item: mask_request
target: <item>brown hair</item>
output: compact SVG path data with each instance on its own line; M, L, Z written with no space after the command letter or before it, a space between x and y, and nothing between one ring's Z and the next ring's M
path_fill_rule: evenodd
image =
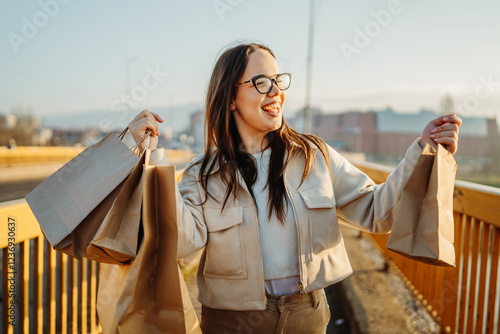
M227 187L221 211L223 210L231 194L237 198L237 173L240 172L254 200L252 188L257 176L257 169L253 156L241 149L241 140L231 110L231 103L236 97L236 85L241 78L246 68L250 54L259 49L265 50L275 57L272 51L266 46L254 43L238 45L224 51L215 64L208 87L206 101L205 130L205 156L197 163L201 163L199 178L202 187L207 194L206 201L209 196L213 198L208 192L208 179L217 173ZM284 182L284 172L291 158L297 154L304 154L305 164L301 182L305 180L315 159L312 145L316 146L321 152L326 161L328 152L325 143L318 137L297 132L288 126L283 118L281 127L267 134L268 145L271 149L270 165L267 184L269 195L268 219L270 219L274 211L279 221L283 223L286 215L285 204L288 200Z

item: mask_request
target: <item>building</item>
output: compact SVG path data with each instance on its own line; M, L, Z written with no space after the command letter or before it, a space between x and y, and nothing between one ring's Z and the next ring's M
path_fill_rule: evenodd
M41 118L38 116L34 116L30 114L16 114L11 113L7 114L0 114L0 146L4 146L8 145L10 141L14 140L18 146L38 145L40 132L42 128ZM45 132L43 140L46 140L46 134Z
M363 112L352 111L336 114L313 113L312 132L340 151L349 152L364 152L369 160L376 161L391 159L400 159L411 144L420 134L429 121L438 117L438 114L428 110L422 110L416 113L398 113L389 108L384 110ZM474 158L493 158L497 159L500 154L500 137L497 123L495 118L473 117L465 116L460 131L460 144L456 156ZM299 112L295 118L287 122L300 131L303 130L295 125L303 124L303 112Z

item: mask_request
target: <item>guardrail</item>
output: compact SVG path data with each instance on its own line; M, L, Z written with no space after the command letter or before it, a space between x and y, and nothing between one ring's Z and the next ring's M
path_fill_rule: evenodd
M500 333L500 278L499 266L500 242L500 189L456 180L454 192L454 211L456 268L438 267L410 260L385 248L389 235L370 235L400 271L409 288L439 323L443 333ZM355 165L371 177L376 183L383 183L393 169L370 163L353 162Z

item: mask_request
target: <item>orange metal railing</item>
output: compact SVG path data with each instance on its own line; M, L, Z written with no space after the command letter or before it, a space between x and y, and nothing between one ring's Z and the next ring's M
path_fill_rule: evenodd
M370 235L398 269L410 289L440 324L443 333L500 333L499 313L500 283L499 263L500 245L500 189L461 181L456 181L454 195L455 243L456 261L456 268L437 267L410 260L385 248L389 235ZM377 183L383 182L392 169L369 163L355 163L355 165L366 173Z
M43 235L35 218L24 200L2 203L0 210L0 220L2 229L0 233L0 247L2 251L2 333L100 333L100 327L97 321L96 308L96 296L99 267L98 263L86 259L80 260L73 259L62 253L54 251Z

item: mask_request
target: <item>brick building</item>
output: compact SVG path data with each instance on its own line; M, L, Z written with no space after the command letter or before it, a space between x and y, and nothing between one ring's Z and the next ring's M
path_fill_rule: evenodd
M363 112L352 111L336 114L323 114L317 111L313 112L312 127L312 132L340 151L349 152L364 152L370 160L378 160L389 157L401 157L412 142L418 137L425 126L439 115L431 111L423 110L417 113L397 113L391 109ZM496 119L479 117L462 117L463 123L460 129L460 143L457 156L476 158L481 157L497 157L500 153L500 136ZM302 132L303 112L299 112L295 118L286 121L293 127Z

